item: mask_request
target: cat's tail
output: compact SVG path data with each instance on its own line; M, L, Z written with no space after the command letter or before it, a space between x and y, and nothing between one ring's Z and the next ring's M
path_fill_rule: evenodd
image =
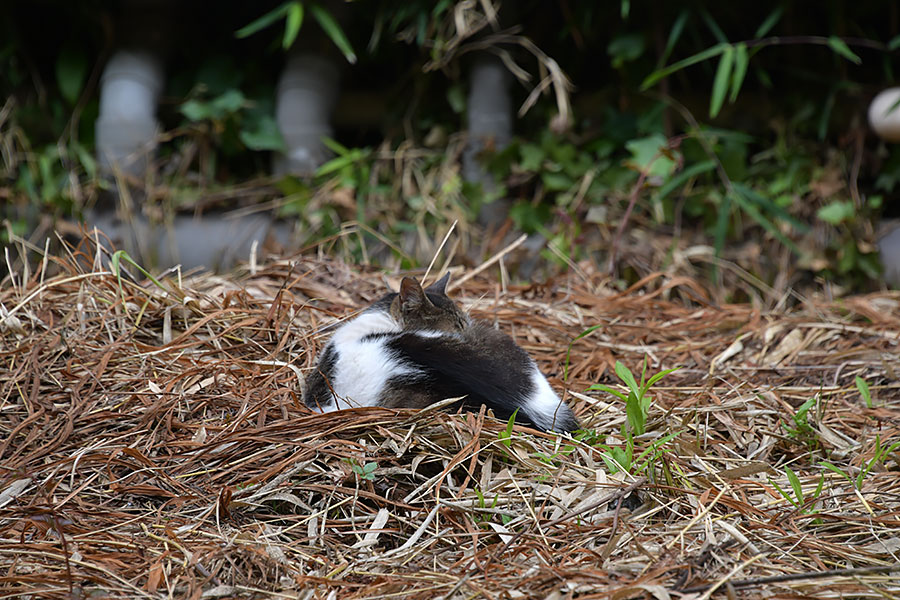
M569 433L580 428L577 418L569 406L557 396L542 373L541 373L534 364L531 376L534 392L528 397L520 408L525 417L541 429L548 431L555 431L561 433Z

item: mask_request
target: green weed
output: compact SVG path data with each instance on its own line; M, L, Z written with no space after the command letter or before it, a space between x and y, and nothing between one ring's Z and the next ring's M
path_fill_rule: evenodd
M357 475L361 480L374 481L375 477L375 472L378 466L376 462L370 462L362 464L350 459L347 460L351 466L353 473Z
M614 395L626 404L626 422L622 425L621 432L625 440L624 446L612 446L601 443L595 445L603 450L601 457L611 473L623 471L636 475L648 469L653 473L657 472L656 465L664 453L670 450L664 447L681 432L669 433L654 441L635 457L635 437L645 434L648 415L652 399L649 393L651 387L665 376L679 369L675 368L662 371L647 378L647 363L645 359L639 384L629 369L618 360L615 366L615 372L628 388L627 393L602 384L594 384L587 390L601 390Z
M855 376L855 382L856 386L861 396L865 403L866 407L870 409L873 408L871 393L867 382L861 376Z
M803 514L807 514L814 511L816 503L822 493L825 479L824 474L821 476L816 489L811 496L805 497L802 489L802 485L798 477L790 467L785 467L785 472L793 493L788 493L773 480L769 477L769 482L784 498L798 509ZM817 519L815 523L819 524L821 521Z
M868 462L863 462L856 476L852 477L848 472L828 461L820 461L819 465L836 473L850 482L857 490L861 490L867 476L877 464L882 466L886 457L891 454L900 449L900 441L895 442L888 446L882 446L879 435L876 435L874 454Z
M819 397L818 395L803 403L791 417L792 422L791 426L783 421L781 424L787 435L791 439L803 445L810 451L816 450L820 445L820 441L816 429L809 423L808 414L810 410L817 404Z

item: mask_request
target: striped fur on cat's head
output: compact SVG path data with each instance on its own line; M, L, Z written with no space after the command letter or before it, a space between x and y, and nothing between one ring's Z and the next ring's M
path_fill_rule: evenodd
M458 333L463 331L470 326L470 319L460 307L447 296L446 289L449 278L449 273L425 289L412 277L404 277L401 282L399 292L388 294L372 305L370 309L387 311L403 331L428 331Z

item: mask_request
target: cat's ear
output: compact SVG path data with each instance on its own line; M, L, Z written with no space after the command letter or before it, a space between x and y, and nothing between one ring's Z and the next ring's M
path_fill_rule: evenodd
M446 296L446 288L449 281L450 274L449 270L445 275L435 282L429 286L424 290L427 292Z
M402 312L408 312L417 310L427 305L431 304L420 284L414 279L410 277L404 277L401 282L399 293L400 307Z

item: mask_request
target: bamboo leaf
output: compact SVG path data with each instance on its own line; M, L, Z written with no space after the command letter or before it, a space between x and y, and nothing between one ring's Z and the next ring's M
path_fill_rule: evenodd
M641 86L642 91L647 89L660 80L669 75L690 66L722 54L731 44L718 44L694 55L677 62L669 66L655 71L646 77Z
M725 48L720 59L714 81L710 105L710 117L714 118L719 114L730 84L735 52L734 47L729 44Z
M777 23L780 19L784 11L783 5L775 8L763 22L756 31L754 35L755 38L760 38L766 35Z
M729 98L729 102L734 103L741 88L747 72L749 64L749 57L746 44L742 42L736 45L735 50L734 66L731 84L731 93Z
M271 25L286 15L290 9L291 1L282 4L237 31L234 35L238 38L246 38Z
M684 29L684 27L690 14L688 10L683 9L679 14L672 26L667 41L666 46L662 55L661 62L664 63L668 60L672 52Z
M861 64L862 62L861 58L853 52L843 39L836 36L830 36L828 39L828 46L836 53L856 64Z
M801 505L803 503L804 499L801 482L797 476L789 467L785 467L787 477L793 489L796 498Z
M283 48L286 50L292 46L298 35L303 22L304 10L303 4L299 1L293 1L289 7L287 15L283 40Z
M339 25L332 15L318 4L314 3L309 5L309 9L313 16L326 34L344 55L347 61L354 65L357 61L357 57L348 39Z

